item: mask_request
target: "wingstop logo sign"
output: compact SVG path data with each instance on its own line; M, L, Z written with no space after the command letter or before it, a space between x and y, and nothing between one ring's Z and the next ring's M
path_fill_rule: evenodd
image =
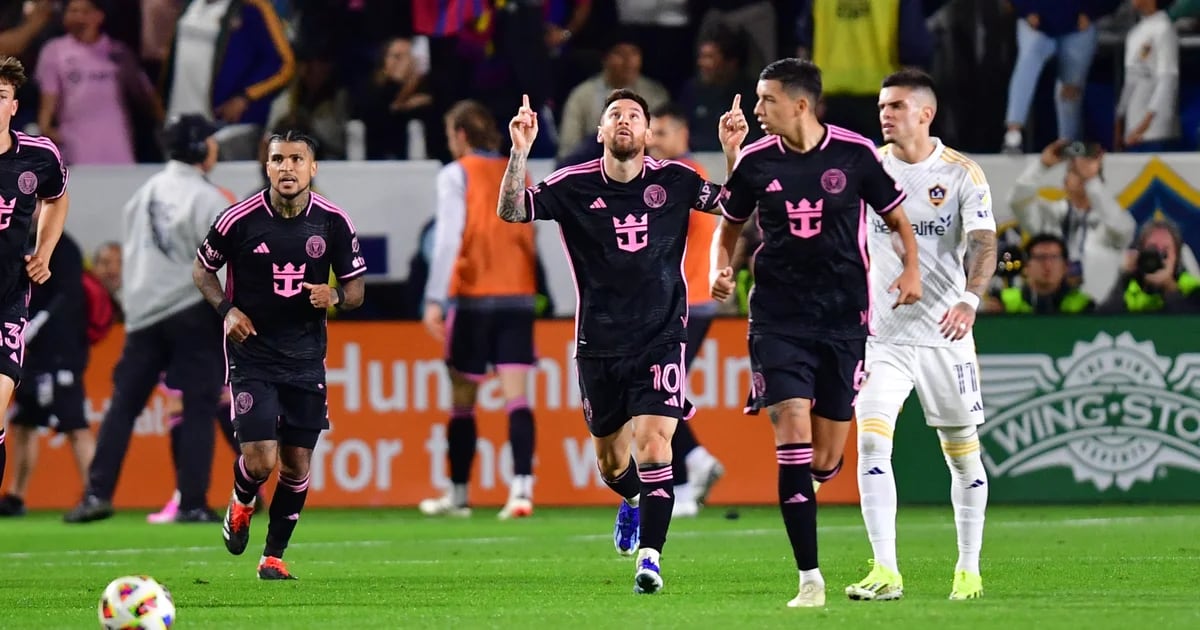
M1182 354L1174 358L1158 355L1152 342L1137 342L1129 332L1113 337L1102 332L1092 342L1077 342L1070 356L1055 358L1045 354L987 355L981 357L983 394L989 420L980 429L988 471L996 477L1014 477L1050 468L1070 468L1077 483L1092 483L1100 492L1114 486L1128 492L1137 481L1150 482L1170 468L1200 472L1200 366L1200 354Z

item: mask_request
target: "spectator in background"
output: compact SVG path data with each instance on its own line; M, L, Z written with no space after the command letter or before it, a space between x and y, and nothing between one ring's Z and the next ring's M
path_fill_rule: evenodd
M823 122L844 127L872 139L878 144L882 141L877 103L880 84L885 77L905 66L927 67L932 59L933 40L926 26L920 0L901 0L885 3L863 1L843 2L839 0L801 0L799 26L800 52L811 52L811 58L822 70L823 98L819 116Z
M627 36L626 42L630 42L639 49L639 69L646 76L665 87L669 93L677 93L687 76L679 72L678 52L694 50L696 34L689 9L689 0L615 0L619 27ZM656 53L643 59L640 54L645 51L652 51ZM614 87L628 87L645 97L645 93L635 87L625 86ZM651 109L660 103L650 101ZM599 121L597 116L592 122Z
M48 41L41 50L36 69L36 79L41 91L37 120L42 134L52 139L60 148L67 164L132 164L136 162L133 125L137 113L144 113L147 120L161 122L162 109L152 84L143 71L133 51L102 31L106 16L105 2L101 0L68 0L62 17L66 34Z
M14 395L15 409L8 426L8 441L11 446L13 474L7 495L0 497L0 516L19 516L25 513L24 499L38 458L39 442L37 434L39 427L51 428L65 437L70 444L80 479L86 482L87 471L93 457L96 441L86 418L83 379L89 356L89 311L83 285L83 260L80 247L64 232L51 257L50 264L54 272L45 284L34 284L31 289L29 307L31 319L24 332L26 347L24 375Z
M1013 153L1023 153L1023 132L1042 68L1050 58L1057 57L1057 82L1055 88L1055 99L1059 139L1081 140L1083 90L1097 45L1098 37L1094 22L1117 7L1119 0L1010 0L1018 17L1016 28L1018 47L1018 57L1009 85L1006 119L1007 130L1004 137L1003 151Z
M1117 108L1114 135L1114 149L1143 152L1171 151L1175 146L1180 135L1178 94L1179 82L1179 37L1164 8L1169 0L1132 0L1132 5L1141 17L1139 21L1127 35L1125 43L1125 81Z
M119 301L121 289L122 267L122 252L120 243L110 241L102 244L95 251L92 258L91 272L100 282L114 299Z
M562 160L575 151L583 143L597 144L597 126L603 114L605 98L615 89L630 89L642 96L652 109L669 102L669 94L661 84L641 74L643 56L640 47L625 38L618 38L611 45L604 58L602 72L575 87L570 94L564 108L559 133L558 157Z
M176 23L183 8L184 0L141 0L141 38L140 53L143 67L152 80L158 81L164 70L164 64L170 55L172 36Z
M1102 313L1200 313L1200 278L1184 270L1181 258L1183 243L1182 235L1177 225L1166 219L1155 219L1144 224L1137 238L1136 249L1126 252L1120 276L1111 293L1098 309Z
M271 4L265 0L189 0L178 20L162 87L168 116L172 118L191 113L199 113L228 125L219 136L222 159L235 160L255 159L262 130L266 126L272 99L293 79L295 63L292 50L280 21Z
M345 160L347 156L347 144L346 125L350 119L351 107L349 92L341 83L339 78L334 72L335 68L332 55L305 46L298 55L297 75L284 97L275 101L269 118L271 126L278 126L276 122L286 114L309 120L315 136L323 150L323 158L331 160Z
M732 30L741 30L748 35L748 44L745 55L742 60L745 66L758 69L779 58L778 51L777 15L775 8L770 0L707 0L707 6L699 25L700 38L696 45L703 46L705 34L719 25Z
M425 127L425 140L428 157L448 163L454 160L442 129L442 119L454 104L470 97L471 79L475 68L485 56L485 47L479 27L480 17L486 14L488 7L482 2L434 0L411 0L413 29L414 34L427 37L429 47L429 65L437 71L429 73L429 87L433 102L430 119L434 123Z
M1027 167L1017 178L1010 193L1009 204L1024 231L1030 234L1057 234L1066 242L1072 282L1082 281L1082 291L1095 300L1102 300L1107 296L1117 278L1122 253L1131 241L1136 230L1136 220L1119 205L1113 194L1105 188L1102 176L1102 157L1098 147L1059 139L1045 148L1040 155L1031 159ZM1042 179L1051 168L1065 162L1067 166L1063 186L1065 199L1051 200L1038 195Z
M366 129L366 147L367 159L375 160L396 159L408 159L410 153L408 133L409 123L414 120L422 121L427 137L441 129L433 115L433 98L430 90L428 75L420 70L414 55L412 39L397 37L388 42L383 49L383 57L364 101L358 103L357 117L364 122Z
M1068 265L1066 244L1061 237L1053 234L1037 234L1027 244L1027 262L1023 269L1024 286L1011 286L995 292L985 298L983 311L990 313L1027 314L1072 314L1090 312L1096 307L1094 301L1077 288L1071 286L1067 280Z
M748 44L746 31L715 21L712 28L701 36L696 63L697 75L685 85L680 102L687 116L687 123L691 129L691 149L700 152L717 152L722 150L718 134L718 123L736 94L742 94L742 110L748 120L754 120L756 82L746 76L746 63ZM746 142L755 140L762 135L761 128L753 124Z
M51 36L56 14L55 2L51 0L34 0L27 2L9 0L0 4L0 56L12 56L18 58L26 69L35 68L37 54L43 42ZM15 93L15 99L22 105L14 115L9 125L10 129L23 130L36 120L39 91L36 81L28 81Z

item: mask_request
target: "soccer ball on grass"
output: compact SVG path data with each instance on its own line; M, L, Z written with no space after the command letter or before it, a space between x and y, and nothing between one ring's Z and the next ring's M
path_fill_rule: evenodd
M110 630L163 630L172 627L175 620L175 606L168 590L150 576L125 576L113 580L106 588L99 602L98 615L102 628Z

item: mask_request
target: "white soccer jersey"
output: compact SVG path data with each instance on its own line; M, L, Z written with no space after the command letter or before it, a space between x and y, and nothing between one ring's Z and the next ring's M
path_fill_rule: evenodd
M959 301L967 283L964 262L968 231L996 229L989 188L982 169L973 161L934 138L935 149L929 157L917 164L908 164L891 155L890 145L881 149L883 166L907 194L903 208L913 226L918 246L924 296L915 304L892 309L896 297L887 290L903 270L903 262L896 249L899 244L880 217L872 214L872 226L868 230L869 271L872 302L871 328L874 339L882 342L926 346L975 345L970 335L954 343L945 339L939 329L939 322L946 311Z

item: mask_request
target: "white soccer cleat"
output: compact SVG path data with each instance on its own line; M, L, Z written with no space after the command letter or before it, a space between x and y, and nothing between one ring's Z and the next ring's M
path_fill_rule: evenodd
M697 504L701 505L705 503L713 487L725 473L723 465L714 457L710 455L693 466L688 465L688 473L689 483L693 488L693 495Z
M825 606L825 587L824 583L818 582L801 583L798 595L787 603L787 606L793 608L812 608Z
M659 553L651 549L641 549L638 554L635 576L634 594L654 594L660 591L664 584L661 574L659 563Z
M438 516L469 517L471 514L471 508L467 506L459 506L454 503L451 495L448 494L441 497L425 499L420 502L418 506L420 512L427 516Z
M506 520L530 517L533 513L533 505L531 500L522 498L510 498L498 515L499 520Z

